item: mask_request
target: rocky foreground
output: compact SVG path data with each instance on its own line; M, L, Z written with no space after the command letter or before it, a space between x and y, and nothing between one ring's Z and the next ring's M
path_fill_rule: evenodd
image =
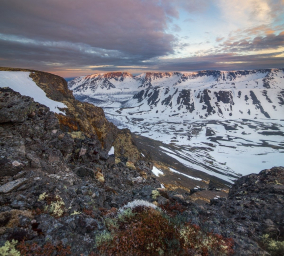
M8 88L1 88L0 94L0 255L269 255L267 251L273 255L283 255L284 225L284 167L277 167L240 178L230 190L228 198L211 200L210 204L200 205L186 199L185 195L163 189L158 181L151 175L152 163L141 157L131 139L131 135L127 130L121 131L107 122L103 117L98 121L100 109L74 100L63 88L61 94L56 92L58 99L66 95L65 104L69 106L65 116L52 113L48 108ZM114 144L116 155L109 155L108 151ZM45 76L37 76L38 81L42 80ZM88 128L80 121L83 117ZM93 113L83 109L92 108Z

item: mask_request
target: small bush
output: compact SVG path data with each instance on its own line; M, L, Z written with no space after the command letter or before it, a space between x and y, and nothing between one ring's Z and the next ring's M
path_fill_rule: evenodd
M124 209L130 208L132 209L137 207L139 206L143 206L143 207L156 209L157 207L157 206L147 201L143 200L135 200L131 202L130 202L126 205L119 209L118 212L120 213L124 211L126 210Z

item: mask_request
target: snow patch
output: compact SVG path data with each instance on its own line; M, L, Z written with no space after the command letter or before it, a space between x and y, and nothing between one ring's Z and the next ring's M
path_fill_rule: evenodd
M155 176L159 177L160 175L164 175L164 173L160 170L154 166L153 167L152 172L153 172Z
M112 146L108 153L108 155L114 155L114 147Z
M60 102L54 101L48 98L43 90L37 86L35 82L29 77L30 73L31 72L13 71L1 71L0 74L0 87L8 87L21 94L25 96L27 96L31 97L37 102L46 106L50 108L50 111L58 113L65 115L59 108L66 108L68 107L64 104Z
M188 175L185 174L175 170L176 169L170 168L170 171L176 173L177 173L191 179L198 180L198 181L202 181L202 179L198 178Z

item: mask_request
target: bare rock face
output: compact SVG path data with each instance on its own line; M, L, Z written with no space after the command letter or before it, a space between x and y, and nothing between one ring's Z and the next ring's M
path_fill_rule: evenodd
M107 151L113 146L115 141L118 141L116 137L125 137L125 131L121 131L112 123L106 119L103 109L95 106L89 103L84 103L75 99L72 93L68 88L67 83L64 79L58 76L44 72L29 70L6 68L0 68L0 71L31 71L30 76L37 85L46 93L47 97L53 100L63 102L68 108L64 109L65 115L59 114L55 114L55 115L59 121L59 127L61 131L70 133L73 138L80 137L93 138L99 140L103 149ZM24 121L24 116L33 115L34 106L29 102L24 102L20 99L16 104L15 99L11 99L10 108L14 105L24 110L21 112L15 112L21 116L17 117L13 116L15 120ZM125 158L126 157L136 161L140 159L137 153L138 149L134 145L131 139L124 139ZM11 111L15 114L12 109L6 108L5 111L0 109L0 122L5 122L11 119L9 116ZM127 73L119 73L112 73L115 77L119 76L123 77L131 75ZM127 137L132 136L129 130Z
M56 114L56 115L60 123L60 127L63 131L74 132L82 131L87 137L93 136L95 134L101 143L103 148L109 150L112 145L114 138L118 131L118 130L112 123L108 122L106 118L102 109L91 104L87 103L83 103L75 99L72 93L68 88L67 83L63 78L48 73L36 71L37 72L32 72L30 76L40 88L44 90L50 99L62 102L67 105L68 109L65 109L66 115Z
M1 90L1 98L6 97L5 103L3 99L0 103L0 123L19 122L23 122L30 116L34 114L34 111L36 107L36 103L31 100L27 99L24 102L21 97L19 97L9 94L11 90L8 88Z
M141 159L141 153L137 148L134 143L132 139L132 135L130 131L131 130L125 129L121 130L120 130L114 142L115 154L116 158L126 157L128 160L129 161L135 163L140 159Z
M280 237L284 238L284 167L273 167L273 168L261 171L259 174L253 174L240 178L234 185L230 191L229 195L229 199L227 203L228 208L227 212L232 215L232 214L247 226L250 226L250 232L259 236L264 234L268 234L272 237ZM238 210L241 206L242 210Z
M69 108L65 110L66 115L55 114L59 121L61 130L68 132L83 132L86 137L90 137L95 136L101 142L102 148L108 151L112 145L116 145L115 148L124 148L124 154L121 154L120 150L118 154L128 158L135 162L141 158L135 145L133 144L130 131L121 131L113 124L106 119L103 109L95 106L89 103L83 103L75 99L72 93L68 88L66 81L61 77L43 72L36 71L31 73L31 77L41 89L45 91L48 97L54 100L63 102ZM113 76L117 77L122 75L122 77L129 75L128 73L113 73Z

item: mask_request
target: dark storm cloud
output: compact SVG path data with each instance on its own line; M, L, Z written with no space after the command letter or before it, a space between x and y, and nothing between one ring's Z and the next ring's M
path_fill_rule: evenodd
M234 53L218 54L209 54L205 56L198 56L186 58L170 59L165 59L153 58L152 61L144 61L143 58L131 58L124 55L117 51L114 51L107 56L105 55L105 51L90 49L86 51L85 47L77 47L77 45L60 45L52 47L38 44L24 44L20 42L11 42L1 40L0 45L4 46L0 48L0 55L3 60L0 59L0 63L5 63L5 66L13 66L14 61L17 61L17 67L36 69L54 72L61 71L65 69L83 69L94 70L94 73L99 70L105 71L124 70L126 65L128 70L137 69L136 66L143 66L145 71L157 70L166 71L181 71L212 70L237 70L250 69L273 68L283 68L284 57L276 57L279 53L250 55L240 56ZM101 65L98 67L92 67L92 65ZM14 55L15 52L19 52L17 56Z
M40 44L37 42L31 42L27 43L4 40L0 40L0 55L2 59L0 63L5 63L1 66L13 66L16 60L17 64L17 67L37 69L49 71L58 66L62 68L66 68L87 67L98 63L101 65L107 65L111 63L113 65L133 65L133 59L129 58L117 51L108 51L100 49L87 47L82 45L63 44L53 45L47 42ZM135 58L135 63L140 62L140 58Z
M164 32L167 27L167 17L165 11L153 1L147 0L134 1L130 0L107 0L103 1L83 0L79 1L75 0L50 0L46 1L22 0L1 1L0 16L0 33L8 35L16 35L20 37L31 38L35 40L43 41L47 40L57 42L61 41L75 43L83 43L90 46L105 49L122 51L122 53L135 56L140 55L148 58L173 53L173 49L172 44L175 40L173 36Z
M0 15L0 65L34 68L49 70L53 66L82 68L94 65L129 65L143 65L142 61L174 53L174 48L180 45L177 38L165 31L169 29L168 23L171 18L178 17L178 8L182 8L190 13L202 9L207 5L206 1L186 0L169 1L165 0L158 1L154 0L106 0L102 1L86 0L44 0L40 1L34 0L10 0L1 2ZM173 32L180 31L179 25L173 24Z

